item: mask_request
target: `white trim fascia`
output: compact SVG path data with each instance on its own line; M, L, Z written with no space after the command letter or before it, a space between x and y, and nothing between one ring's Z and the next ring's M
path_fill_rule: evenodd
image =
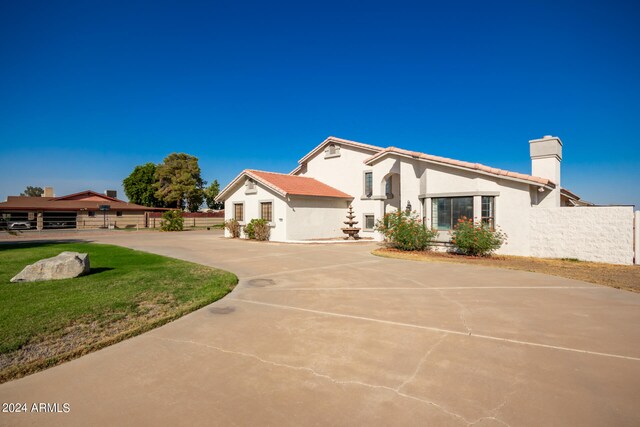
M552 183L546 184L537 183L532 181L522 179L505 175L499 175L471 168L459 166L413 156L402 153L392 152L387 152L372 160L364 163L369 166L388 155L392 155L406 158L442 166L475 173L496 178L509 180L526 184L533 186L542 187L552 190L556 188L556 185Z
M483 196L493 196L495 197L500 195L500 192L496 191L484 191L476 190L478 191L462 192L453 192L431 193L425 193L418 196L419 199L430 198L453 197Z
M383 150L384 148L354 141L339 138L332 136L330 136L327 138L298 161L299 165L296 169L289 174L294 174L300 167L304 163L312 157L319 151L323 149L325 145L332 142L338 144L345 145L370 151L374 154Z

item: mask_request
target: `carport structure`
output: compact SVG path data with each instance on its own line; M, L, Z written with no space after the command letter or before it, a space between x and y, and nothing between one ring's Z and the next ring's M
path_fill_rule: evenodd
M38 374L0 386L2 401L54 401L71 403L69 414L11 414L8 423L25 424L40 421L49 425L178 424L201 425L587 425L640 425L640 294L534 273L443 263L420 263L372 256L373 243L298 245L228 240L201 231L181 234L154 234L101 237L97 240L223 268L239 274L240 285L226 298L156 330Z

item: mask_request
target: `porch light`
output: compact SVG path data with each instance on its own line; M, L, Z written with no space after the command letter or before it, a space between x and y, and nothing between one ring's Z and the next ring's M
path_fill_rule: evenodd
M412 207L410 201L408 201L407 204L406 209L406 213L408 214L412 213L411 212Z

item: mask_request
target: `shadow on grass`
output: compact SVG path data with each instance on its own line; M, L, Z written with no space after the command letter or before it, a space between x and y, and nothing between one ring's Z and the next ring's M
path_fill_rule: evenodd
M0 241L0 251L4 250L20 248L32 248L43 247L60 244L69 243L91 243L93 240L81 239L57 239L53 240L40 240L18 241Z
M114 268L110 267L99 267L97 268L91 268L89 273L88 273L83 276L89 276L102 273L105 272L114 270Z

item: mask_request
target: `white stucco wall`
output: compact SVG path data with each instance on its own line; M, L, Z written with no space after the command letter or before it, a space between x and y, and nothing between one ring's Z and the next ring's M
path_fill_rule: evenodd
M348 146L342 146L339 157L326 158L322 151L307 161L306 167L299 175L313 177L354 197L353 206L359 225L363 226L363 214L374 214L376 221L383 217L384 213L398 208L403 210L410 201L413 210L426 220L427 226L431 225L431 195L442 197L453 197L467 195L474 195L474 216L480 217L480 199L482 195L495 196L496 225L508 235L507 243L497 253L529 256L529 211L531 207L530 185L481 174L471 171L461 170L403 157L388 156L370 166L363 164L364 160L371 156L371 152ZM373 175L373 194L371 198L365 198L363 176L365 171L371 171ZM384 178L393 173L393 200L385 200ZM378 233L363 230L361 236L375 238L379 240L383 237ZM439 232L439 241L449 241L450 237L447 232ZM422 203L420 196L428 196Z
M234 217L234 203L244 203L244 221L240 222L241 226L247 224L251 219L260 218L260 203L271 201L273 210L272 217L273 217L270 240L275 241L282 241L286 240L286 215L288 207L286 202L281 196L257 183L255 193L251 194L246 194L246 188L243 180L241 185L238 186L233 193L229 195L225 201L225 221ZM228 232L225 228L225 236L230 237Z
M529 227L525 226L529 223L529 213L531 209L531 198L528 184L516 182L504 179L478 174L471 171L466 171L429 164L427 167L424 187L426 196L424 210L427 225L430 226L432 222L431 202L433 197L474 196L474 219L480 221L481 211L481 199L482 195L495 197L495 225L503 232L507 234L506 244L497 251L498 254L529 256ZM450 241L449 232L439 232L438 241Z
M594 207L550 208L535 207L530 210L531 256L550 258L576 258L580 260L621 264L633 264L633 227L634 215L632 207Z
M373 152L344 145L340 147L340 157L325 158L325 152L321 151L307 161L306 166L298 175L312 177L354 197L352 204L358 222L357 227L363 227L363 214L373 214L376 221L382 218L383 213L382 200L361 200L364 196L364 171L373 171L373 168L365 165L364 160L371 156ZM380 193L379 184L383 176L378 176L374 172L373 179L373 191L375 195ZM361 230L360 237L382 238L378 234L371 231ZM341 215L346 221L346 206Z
M635 264L640 265L640 211L635 211Z
M287 220L287 232L286 239L292 241L337 238L346 236L340 229L347 226L342 222L346 221L347 209L349 202L343 199L321 198L315 197L311 198L297 197L292 197L288 204L286 216ZM359 227L361 223L355 226Z

